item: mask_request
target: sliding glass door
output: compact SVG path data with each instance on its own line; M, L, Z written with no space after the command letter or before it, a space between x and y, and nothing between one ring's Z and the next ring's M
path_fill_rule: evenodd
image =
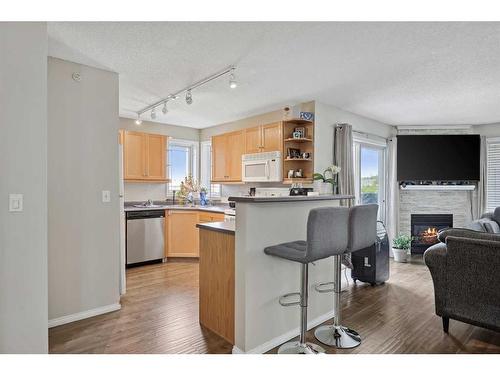
M374 203L379 205L379 220L385 220L385 181L386 147L381 141L380 144L374 143L368 143L364 141L354 141L355 184L356 204L370 204Z

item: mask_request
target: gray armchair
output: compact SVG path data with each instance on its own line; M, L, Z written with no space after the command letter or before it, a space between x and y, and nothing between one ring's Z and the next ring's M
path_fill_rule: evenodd
M424 260L430 271L434 283L435 303L436 314L442 318L443 324L443 329L447 334L449 326L449 318L490 329L500 331L500 234L479 232L467 229L450 228L440 233L438 238L441 242L427 249L424 255Z

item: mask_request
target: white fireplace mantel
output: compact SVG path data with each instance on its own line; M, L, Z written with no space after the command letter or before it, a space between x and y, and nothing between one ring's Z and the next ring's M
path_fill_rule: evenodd
M405 186L400 186L401 191L402 190L413 190L434 191L471 191L475 190L476 186L474 185L407 185Z

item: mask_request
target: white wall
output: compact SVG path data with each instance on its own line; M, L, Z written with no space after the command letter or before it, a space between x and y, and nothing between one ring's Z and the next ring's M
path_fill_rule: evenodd
M347 123L353 126L353 130L386 138L390 137L395 131L395 127L349 112L340 109L320 102L315 102L315 160L314 162L316 171L322 171L333 163L333 143L334 125L341 123Z
M477 125L472 127L474 131L474 132L487 137L500 137L500 123L497 123L493 124Z
M119 201L118 134L119 123L118 108L118 74L54 58L49 58L48 67L48 217L49 269L49 316L50 320L106 306L116 306L119 302ZM111 191L111 203L103 203L100 196L103 190ZM74 72L81 73L81 83L71 79Z
M0 23L0 169L1 173L0 192L0 353L46 353L48 349L47 320L47 209L47 106L47 31L45 23L13 23ZM8 213L8 193L20 193L24 195L24 212Z
M147 121L143 121L141 125L136 125L135 120L126 118L120 118L120 129L137 131L154 134L160 134L169 136L175 139L182 139L186 140L199 141L200 137L200 130L198 129ZM134 183L126 182L124 185L124 195L125 201L144 201L148 199L157 200L164 200L166 197L167 184L154 183L150 184L142 182L138 183Z

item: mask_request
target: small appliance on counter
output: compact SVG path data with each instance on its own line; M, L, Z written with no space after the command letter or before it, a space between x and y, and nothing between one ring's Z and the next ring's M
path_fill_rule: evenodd
M292 196L307 196L308 194L308 192L312 192L313 190L313 188L295 187L291 187L289 195Z

